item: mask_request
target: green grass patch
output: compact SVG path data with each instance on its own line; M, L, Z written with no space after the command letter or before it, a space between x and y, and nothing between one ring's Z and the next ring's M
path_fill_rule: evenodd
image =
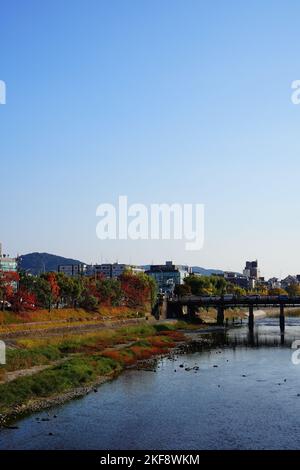
M48 397L52 395L61 393L80 386L90 383L101 375L106 375L121 370L120 365L113 359L95 355L96 356L73 358L66 362L52 368L31 376L21 377L11 382L0 385L0 411L3 412L13 406L23 404L34 398L43 397Z
M7 363L5 367L5 371L11 371L23 369L27 369L34 366L39 365L45 365L62 358L62 355L58 349L54 346L50 345L34 349L7 349Z

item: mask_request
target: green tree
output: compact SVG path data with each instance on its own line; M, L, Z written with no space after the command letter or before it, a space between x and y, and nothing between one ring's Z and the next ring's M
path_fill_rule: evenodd
M50 312L53 299L52 294L51 287L48 281L44 278L40 276L40 277L35 278L34 287L34 292L36 296L37 300L39 306L43 308L47 308Z
M281 288L271 288L270 290L269 288L268 294L272 296L287 295L287 291Z
M187 284L179 284L175 286L174 290L174 294L180 297L190 295L191 293L191 287Z
M300 285L295 283L293 283L289 285L286 290L289 296L292 297L300 296Z

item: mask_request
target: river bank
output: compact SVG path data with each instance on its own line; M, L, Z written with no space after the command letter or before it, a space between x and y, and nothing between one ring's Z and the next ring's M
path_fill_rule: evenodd
M148 367L146 361L154 357L158 358L172 354L177 354L184 350L193 340L192 336L184 333L191 327L181 322L164 324L131 326L112 331L102 331L96 334L88 334L77 336L73 335L63 339L54 338L40 339L33 338L17 340L16 348L24 348L10 350L10 358L7 368L21 371L25 363L35 364L31 367L37 367L36 362L48 362L41 371L32 374L29 366L27 374L23 374L14 380L4 381L0 386L0 425L5 426L24 415L64 403L75 398L81 397L95 390L100 385L115 378L124 370L134 367ZM212 346L212 342L203 337L200 342L203 348ZM56 365L49 359L50 355L56 361Z

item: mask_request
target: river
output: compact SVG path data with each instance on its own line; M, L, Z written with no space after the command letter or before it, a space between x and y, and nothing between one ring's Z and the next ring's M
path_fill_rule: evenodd
M285 338L280 335L278 318L257 319L253 336L249 335L246 325L231 330L225 335L220 333L220 346L209 351L194 352L158 360L153 370L128 370L113 381L100 386L97 393L91 393L85 397L55 408L32 415L17 421L18 429L4 429L0 431L0 449L148 449L297 449L300 445L300 365L293 365L291 343L295 339L300 339L300 318L286 318Z

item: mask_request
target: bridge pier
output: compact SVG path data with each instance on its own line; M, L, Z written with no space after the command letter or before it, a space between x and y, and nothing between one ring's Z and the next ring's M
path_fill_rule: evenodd
M284 332L285 328L285 323L284 308L284 304L280 304L280 314L279 318L280 326L280 331L283 332Z
M219 305L217 309L217 325L223 326L224 324L224 306L220 305Z
M192 305L188 305L187 308L187 314L190 320L194 320L196 317L197 307L196 307Z
M249 305L249 310L248 325L250 330L253 330L254 326L254 307L253 305Z
M167 315L166 315L168 319L176 319L180 318L180 319L184 317L184 306L179 303L180 302L172 303L168 301L167 302Z
M248 342L250 346L255 346L254 330L250 328L249 327L248 336Z

